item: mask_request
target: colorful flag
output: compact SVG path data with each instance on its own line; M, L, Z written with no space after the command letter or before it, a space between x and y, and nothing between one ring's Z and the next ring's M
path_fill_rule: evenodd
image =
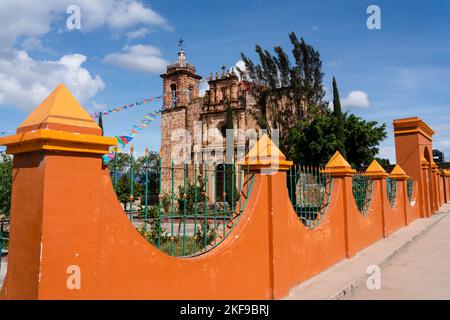
M125 145L126 145L132 141L133 139L133 137L127 136L119 136L119 138L124 144Z

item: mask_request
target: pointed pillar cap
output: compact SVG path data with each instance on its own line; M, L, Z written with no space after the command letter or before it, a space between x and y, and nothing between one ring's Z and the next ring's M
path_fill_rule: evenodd
M323 171L324 173L328 173L332 176L337 176L335 177L344 176L353 176L356 172L356 170L352 169L350 164L344 158L339 151L336 151L336 152L329 161L325 167Z
M102 135L102 130L71 93L64 84L60 84L38 107L33 110L25 120L21 123L17 129L17 133L19 133L41 129L51 129L61 131L85 134Z
M390 178L398 180L405 180L409 179L409 177L401 167L397 164L391 172L390 174Z
M431 167L433 172L439 171L438 170L438 165L433 161L435 160L431 160Z
M273 142L268 136L267 134L264 134L253 147L248 153L245 157L244 161L240 163L244 170L247 168L251 171L263 172L268 172L270 173L280 171L287 171L293 165L293 161L287 161L285 156Z
M17 134L15 135L0 138L0 145L7 146L7 153L11 154L15 154L40 150L69 151L87 153L104 154L108 153L110 146L116 146L117 142L115 138L105 137L101 136L102 130L63 84L60 84L21 124L17 129Z
M445 176L448 176L446 177L450 176L450 171L446 169L444 169L444 172Z
M389 176L381 165L375 160L374 159L368 168L367 167L365 174L363 175L368 176L377 179L383 179L388 177Z

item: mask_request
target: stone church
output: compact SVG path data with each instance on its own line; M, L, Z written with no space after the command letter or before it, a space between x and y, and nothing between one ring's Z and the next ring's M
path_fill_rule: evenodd
M205 151L212 149L216 150L224 147L224 142L209 136L216 128L225 138L226 118L226 111L228 104L233 110L233 128L242 130L253 129L258 129L257 122L251 111L255 105L255 101L248 89L248 83L240 80L234 69L227 71L223 66L222 73L211 74L207 81L209 88L201 98L199 89L202 77L196 73L196 68L186 60L185 52L181 50L178 54L178 60L167 67L167 72L161 75L163 79L163 89L164 97L161 130L161 154L163 163L170 164L173 157L174 146L178 141L172 142L172 133L179 129L188 130L191 140L190 156L191 162L204 162L205 158L200 159L198 154L212 154ZM194 134L201 136L200 146L194 147ZM226 160L215 156L213 151L211 162L220 163ZM200 126L195 129L195 125Z
M162 171L163 186L170 186L171 174L169 168L174 158L179 154L176 145L180 146L180 137L173 139L173 134L181 129L188 133L191 138L187 139L184 152L189 152L188 158L191 164L207 162L219 164L225 162L226 146L225 138L226 130L227 106L231 106L233 117L233 128L242 132L248 129L258 129L257 122L250 109L255 106L255 100L250 93L248 82L240 80L234 70L228 71L223 67L221 73L211 74L207 80L202 80L201 76L196 73L196 68L187 61L185 53L181 48L178 54L178 59L172 64L167 67L166 73L162 74L164 99L161 120L161 148L160 153L163 166L168 169ZM234 159L238 149L245 153L246 142L248 148L248 139L238 139L235 136L233 149ZM176 189L183 181L182 163L178 162L175 166L179 169L174 173ZM209 88L201 98L200 94L200 81L207 81ZM189 165L189 179L193 178L193 166ZM201 176L205 166L199 165L197 171ZM213 184L211 177L208 184ZM217 139L218 132L222 136Z

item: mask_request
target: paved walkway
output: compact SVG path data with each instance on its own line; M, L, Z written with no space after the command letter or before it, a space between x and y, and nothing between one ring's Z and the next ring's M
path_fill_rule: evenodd
M419 219L388 237L379 241L360 252L351 259L345 259L316 276L293 288L285 299L296 300L358 299L424 299L431 298L450 299L450 205L444 205L439 214L427 219ZM368 290L366 284L368 275L367 268L374 265L379 266L381 270L381 290Z
M447 216L415 242L410 245L402 252L393 258L381 268L381 288L378 290L370 290L365 286L348 299L390 299L450 299L450 215Z

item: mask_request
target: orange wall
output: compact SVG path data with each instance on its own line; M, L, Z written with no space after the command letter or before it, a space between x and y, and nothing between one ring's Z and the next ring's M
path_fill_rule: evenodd
M407 225L408 225L415 220L420 218L420 208L418 204L418 197L419 191L417 187L419 182L415 181L414 184L413 192L411 201L410 202L406 194L406 209Z
M348 256L352 256L383 236L383 229L387 236L405 225L406 216L409 222L418 217L418 208L405 200L405 182L398 181L396 205L392 209L388 203L384 178L375 182L373 199L367 216L363 216L357 210L351 190L352 177L334 177L330 205L320 226L312 230L302 225L292 207L286 186L286 174L280 172L270 176L257 174L249 202L237 225L223 243L206 254L191 258L177 258L166 255L143 239L124 215L113 190L108 170L103 168L101 156L84 156L47 151L45 155L16 156L14 162L15 170L12 207L11 242L7 279L1 293L3 299L274 299L284 297L293 286L309 278ZM69 290L66 286L68 265L78 265L81 269L81 290Z
M396 200L394 206L391 207L388 198L387 193L384 193L385 200L384 203L384 209L385 231L385 235L388 236L406 225L405 202L405 195L406 197L405 188L405 181L397 181L396 196Z
M348 246L348 256L350 257L354 256L357 252L380 239L383 238L383 219L382 188L381 184L386 181L383 179L378 179L374 180L372 199L368 211L365 215L361 214L357 207L352 193L351 178L347 178L346 185L346 193L348 200L347 210Z
M270 177L272 181L268 190L272 190L273 226L273 238L275 273L275 287L274 294L275 298L280 298L288 293L289 288L324 270L331 265L345 258L345 241L343 191L341 179L333 179L333 192L331 197L330 206L321 224L316 228L311 230L300 221L292 207L286 188L286 178L283 172Z
M44 169L45 177L39 176L33 181L16 180L15 185L26 183L21 190L13 189L14 200L22 199L21 205L14 201L12 209L11 246L6 285L2 289L2 297L10 299L229 299L271 299L269 271L268 238L267 190L263 185L261 176L257 176L248 207L236 227L218 249L192 259L170 257L148 243L134 228L123 213L113 190L108 170L102 168L101 156L94 158L54 154L46 156L41 166L29 168L36 175ZM78 265L81 269L81 290L68 290L66 286L66 270L69 265ZM43 228L30 232L40 221ZM45 185L44 191L32 187ZM25 278L23 273L24 269L30 270ZM24 172L23 176L29 179L30 175ZM38 281L38 270L40 270L40 281Z

